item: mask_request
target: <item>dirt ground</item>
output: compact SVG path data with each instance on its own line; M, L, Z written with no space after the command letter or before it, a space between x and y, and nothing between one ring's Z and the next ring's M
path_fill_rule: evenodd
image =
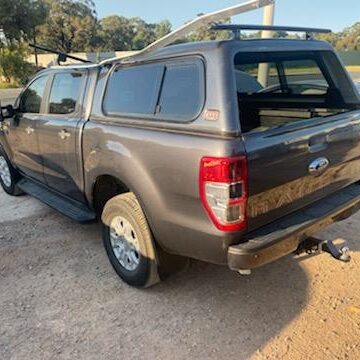
M225 359L360 359L360 283L359 279L360 249L360 214L333 226L320 235L324 238L346 239L352 250L353 261L347 264L335 261L325 254L308 257L288 257L256 271L249 277L242 277L224 267L194 262L188 271L175 276L155 287L144 291L130 288L119 280L109 264L102 246L99 225L79 225L27 196L12 198L0 192L0 359Z
M360 359L360 213L330 228L318 236L325 239L346 240L352 251L352 263L346 264L335 261L327 254L298 257L290 256L256 271L249 277L242 277L226 268L193 261L187 272L175 276L155 287L144 291L133 289L121 282L111 268L102 245L99 225L79 225L27 196L16 198L9 197L0 190L0 360L15 359L178 359L347 359ZM0 96L4 102L12 102L15 95L10 91L2 90Z

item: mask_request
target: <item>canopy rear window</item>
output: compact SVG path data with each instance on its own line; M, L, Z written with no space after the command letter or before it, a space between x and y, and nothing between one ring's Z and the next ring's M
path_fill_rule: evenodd
M238 53L235 58L235 78L239 104L241 125L244 132L256 130L265 130L296 121L328 116L340 112L349 110L359 105L358 99L350 95L345 86L348 82L334 77L334 73L338 73L340 77L345 73L332 52L278 52L276 53Z

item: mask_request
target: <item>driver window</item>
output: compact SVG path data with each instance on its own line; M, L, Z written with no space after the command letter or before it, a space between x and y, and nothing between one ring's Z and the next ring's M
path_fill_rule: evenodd
M38 78L33 82L30 85L24 92L21 96L19 106L20 112L25 113L32 113L36 114L40 113L41 106L42 100L45 92L46 84L49 76L43 76Z

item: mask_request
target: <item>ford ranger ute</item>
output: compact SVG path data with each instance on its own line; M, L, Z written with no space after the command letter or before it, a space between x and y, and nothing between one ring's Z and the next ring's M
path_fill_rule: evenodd
M232 30L235 34L232 40L172 45L136 55L127 59L111 59L98 64L83 64L53 67L39 72L24 89L14 105L2 108L0 139L0 181L5 192L11 195L30 194L80 223L102 220L104 245L111 263L118 275L127 283L140 288L153 285L172 271L181 268L187 257L224 265L243 274L299 250L312 248L316 243L312 235L336 221L343 220L360 208L360 98L355 86L332 47L328 43L314 40L308 33L305 40L273 39L240 40L237 34L246 27L218 25L213 30ZM336 249L330 241L323 246L337 258L346 258L346 252Z

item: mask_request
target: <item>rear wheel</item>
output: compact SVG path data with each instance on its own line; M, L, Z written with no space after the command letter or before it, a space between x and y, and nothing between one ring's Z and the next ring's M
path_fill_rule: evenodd
M5 153L0 149L0 183L3 189L6 193L10 195L17 196L23 194L23 193L16 185L20 178L19 174L13 167L7 157Z
M126 193L115 197L107 202L104 209L102 217L103 224L103 238L106 251L110 261L117 274L127 283L132 286L139 287L148 287L153 285L160 281L158 270L158 265L156 249L154 243L150 230L143 212L134 194L132 193Z
M143 288L152 286L174 273L178 272L186 268L189 263L187 258L169 254L157 246L154 240L145 216L138 201L133 193L126 193L121 195L116 196L107 202L104 208L102 216L103 228L103 239L105 248L110 261L117 274L127 283L132 286Z

